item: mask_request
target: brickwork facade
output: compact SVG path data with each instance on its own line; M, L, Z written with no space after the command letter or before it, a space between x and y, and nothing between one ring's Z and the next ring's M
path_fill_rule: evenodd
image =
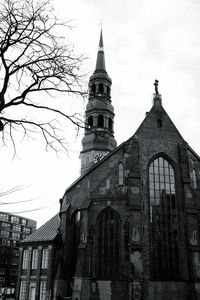
M134 299L155 300L168 299L172 300L185 299L200 299L200 290L198 281L200 277L199 211L200 193L200 159L186 143L162 107L160 95L155 94L153 107L132 138L121 145L94 166L71 187L66 192L61 204L61 231L64 243L62 277L68 289L58 291L61 295L71 297L75 300L80 299L116 300ZM154 163L154 172L164 172L164 174L154 173L154 189L151 191L151 167ZM72 230L72 218L79 211L78 227L74 222ZM75 253L74 268L69 263ZM155 268L156 263L158 267L157 274ZM78 240L74 241L74 234ZM152 197L152 192L157 194ZM155 204L151 203L154 198Z

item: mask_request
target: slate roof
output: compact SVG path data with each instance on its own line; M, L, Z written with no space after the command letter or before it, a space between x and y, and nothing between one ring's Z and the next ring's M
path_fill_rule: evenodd
M59 214L57 214L53 217L39 228L25 239L22 241L21 242L21 243L36 242L53 241L56 236L58 232L59 224L60 226L60 221Z

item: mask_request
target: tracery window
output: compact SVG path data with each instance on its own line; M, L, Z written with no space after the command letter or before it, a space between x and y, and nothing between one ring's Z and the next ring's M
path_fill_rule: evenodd
M118 168L118 185L124 185L124 165L121 163L119 163Z
M179 277L179 259L178 236L178 223L177 204L175 186L175 176L174 171L169 162L162 157L159 157L152 162L149 168L149 184L150 206L150 229L151 239L150 243L151 249L151 267L152 277L155 279L170 279Z
M119 246L120 244L120 218L117 212L115 212L112 208L108 207L102 211L98 217L97 220L98 235L97 242L97 276L99 279L103 279L118 278L119 274L120 264L120 258L119 260L120 250Z
M195 169L193 169L192 174L192 180L193 188L196 189L197 189L197 173Z
M72 246L72 257L71 262L72 266L71 270L72 272L72 276L76 275L75 274L77 261L78 255L78 249L80 241L80 211L77 211L73 214L71 224L71 228Z

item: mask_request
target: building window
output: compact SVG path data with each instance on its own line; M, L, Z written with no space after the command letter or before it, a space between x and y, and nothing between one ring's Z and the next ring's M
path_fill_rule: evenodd
M1 227L6 229L10 229L10 224L8 223L3 223L3 221Z
M112 118L109 117L108 122L109 129L112 131L113 129L113 123Z
M17 231L20 232L21 230L21 226L19 225L13 225L13 231Z
M3 230L0 231L1 237L7 237L8 239L9 235L9 231Z
M12 238L18 240L20 239L20 234L15 232L12 232Z
M71 223L71 238L72 242L71 263L71 275L74 276L75 274L77 261L78 255L78 249L80 242L80 211L76 211L72 216Z
M30 251L27 249L23 251L23 256L22 269L28 269L29 263Z
M5 274L6 269L4 268L0 268L0 274Z
M110 88L111 87L107 86L107 94L110 98Z
M19 300L26 300L26 281L21 281L20 288L20 293Z
M96 86L97 85L93 84L91 90L92 90L92 94L95 94L96 90Z
M157 121L157 126L158 128L162 128L162 121L163 120L159 119Z
M28 224L27 223L27 220L25 219L21 219L21 223L24 225Z
M37 269L38 261L38 249L34 249L32 255L32 269Z
M48 268L49 260L49 249L45 248L44 250L43 248L42 257L42 269L47 269Z
M104 119L103 115L100 114L98 117L98 127L103 128L104 126Z
M47 282L45 281L41 281L40 284L40 300L46 300L47 296Z
M10 272L11 275L17 275L18 273L18 269L11 269Z
M192 180L193 188L196 189L197 189L197 173L195 169L193 169L192 172Z
M177 205L175 187L175 177L173 168L168 161L161 157L159 157L152 162L149 168L149 184L150 206L150 219L151 239L150 243L151 249L151 265L152 277L155 279L175 279L179 277L179 259L178 236L178 222Z
M11 265L18 265L19 261L18 259L14 258L12 259L11 260Z
M99 93L103 93L104 92L104 88L103 83L100 83L99 86Z
M5 284L5 277L0 277L0 286L4 286Z
M19 217L13 216L11 216L11 222L15 223L19 223Z
M124 165L121 163L119 163L118 168L118 185L124 185Z
M99 279L103 279L118 278L119 275L120 255L119 247L120 243L120 218L117 212L115 212L112 208L108 207L103 210L100 214L97 219L97 226L98 230L97 243L97 276Z
M23 227L22 231L23 229L23 232L28 233L30 233L31 229L30 231L30 228L26 227Z
M0 213L0 220L4 221L8 221L9 219L8 215Z
M88 128L92 128L93 126L93 116L90 116L88 119Z

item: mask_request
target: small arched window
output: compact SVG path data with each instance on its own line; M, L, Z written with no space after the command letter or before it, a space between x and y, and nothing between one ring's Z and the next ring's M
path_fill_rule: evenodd
M197 173L195 169L193 169L192 174L192 180L193 188L196 189L197 189Z
M110 280L110 278L118 278L120 273L119 271L120 269L120 218L118 214L115 210L110 207L107 207L100 213L97 219L97 228L98 232L97 239L97 277L100 279L106 279Z
M109 116L108 123L109 128L112 132L113 128L113 122L111 118Z
M93 126L93 116L90 116L88 119L88 128L92 128Z
M118 168L118 185L124 185L124 165L121 163L119 163Z
M100 114L98 117L98 127L103 128L104 126L104 119L103 115Z
M104 87L103 83L100 83L99 86L99 93L103 93L104 91Z
M107 94L110 98L110 88L111 87L107 86Z
M91 89L93 94L97 93L96 92L96 86L97 85L93 84Z
M157 121L157 126L158 128L162 128L162 121L163 120L159 119Z

